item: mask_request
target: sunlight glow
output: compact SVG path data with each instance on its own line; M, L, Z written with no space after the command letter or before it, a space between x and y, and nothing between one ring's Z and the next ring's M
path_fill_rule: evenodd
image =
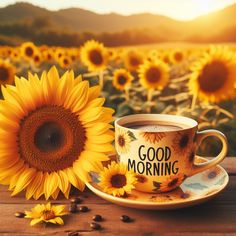
M222 9L227 6L236 3L236 0L164 0L122 0L81 0L49 0L51 1L45 0L0 0L0 8L10 4L14 4L16 2L28 2L32 4L46 8L50 10L56 10L68 8L73 7L81 8L102 14L115 13L126 15L141 13L148 13L164 15L178 20L191 20L199 16L215 11Z

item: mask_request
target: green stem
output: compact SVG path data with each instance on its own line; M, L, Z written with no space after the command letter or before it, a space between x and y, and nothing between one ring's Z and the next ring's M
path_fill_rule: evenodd
M100 71L99 72L99 84L101 88L101 91L103 89L104 81L104 75L102 70Z
M129 93L129 88L126 88L125 91L125 96L126 102L129 102L130 98Z
M147 113L151 113L151 111L152 105L149 105L149 102L151 102L153 97L153 90L151 89L149 89L147 95L147 103L148 101L147 110L146 109Z

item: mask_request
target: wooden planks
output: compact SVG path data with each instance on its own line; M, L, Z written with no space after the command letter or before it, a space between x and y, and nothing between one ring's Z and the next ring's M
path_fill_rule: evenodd
M22 211L30 209L36 204L40 202L46 202L43 200L37 201L31 200L27 201L21 196L11 198L6 186L0 186L0 235L19 235L23 236L30 235L68 235L69 232L76 231L83 235L140 235L144 236L163 235L236 235L236 158L227 158L222 165L233 174L230 177L230 182L225 191L220 194L210 201L201 205L186 209L167 211L143 211L117 206L99 198L87 190L82 196L84 201L83 204L88 206L91 210L86 213L73 214L65 218L65 225L61 227L53 226L44 228L39 225L35 227L29 227L29 219L19 219L14 217L15 211ZM100 224L104 227L102 231L91 231L89 224L92 220L93 214L101 214L106 220ZM122 214L126 214L135 219L133 223L122 223L119 218ZM69 201L61 198L55 202L69 205ZM84 195L88 197L83 198Z

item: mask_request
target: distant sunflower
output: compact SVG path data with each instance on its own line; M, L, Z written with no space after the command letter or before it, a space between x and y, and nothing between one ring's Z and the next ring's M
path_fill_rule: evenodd
M28 81L24 78L20 79L16 77L15 82L16 86L10 86L2 87L2 91L4 99L0 103L1 120L0 125L0 184L10 185L8 189L13 190L12 196L26 189L26 199L33 197L37 199L44 194L47 200L50 196L57 199L60 189L67 198L72 185L81 190L84 190L84 184L89 178L87 173L92 170L97 172L101 167L101 161L108 160L107 154L114 150L111 142L114 137L113 132L110 130L113 110L102 106L104 102L104 98L98 98L100 90L100 86L90 87L88 81L82 81L80 76L74 79L74 75L73 71L68 71L60 78L56 68L52 67L48 73L43 72L40 80L37 75L29 74Z
M117 89L122 91L123 90L128 89L126 88L130 87L131 83L134 78L133 77L127 70L123 69L116 69L113 74L113 86Z
M15 72L16 74L16 69L13 65L8 62L1 60L0 61L0 85L9 84L13 84L14 80Z
M61 56L58 60L58 62L61 67L61 68L66 69L68 69L71 65L72 62L71 57L68 56L68 55L65 55Z
M89 71L102 71L102 70L106 69L109 57L108 51L107 50L102 43L100 43L94 40L89 40L91 41L87 41L82 47L80 51L80 55L82 63L87 66Z
M169 68L167 64L160 60L157 60L153 61L145 61L144 64L140 65L139 70L139 74L140 82L145 88L150 89L156 89L161 90L165 87L169 80Z
M40 53L36 53L33 57L33 62L36 67L40 66L43 60L42 55Z
M128 171L127 166L121 163L112 162L111 164L104 168L104 170L99 173L99 178L100 182L99 183L99 187L100 185L105 193L111 194L115 196L124 196L124 194L132 192L130 191L135 188L135 185L137 181L135 173L132 170Z
M25 211L25 218L32 218L30 225L32 226L36 224L44 222L45 223L49 223L63 225L64 223L61 217L62 216L69 214L69 212L65 211L65 205L51 205L51 203L47 203L46 205L42 204L37 204L33 209L32 207L31 211Z
M54 59L57 61L59 61L62 56L65 55L65 50L62 48L59 47L55 49L54 54Z
M44 50L42 53L43 60L46 61L52 61L54 56L53 50L49 49L48 50Z
M18 48L14 48L16 49L12 50L10 57L12 61L17 62L20 60L21 56L20 52Z
M128 70L133 71L137 71L139 67L143 62L143 55L139 52L135 50L130 50L126 52L124 56L124 60L125 66Z
M26 42L22 44L20 48L21 52L21 56L26 60L31 60L38 51L37 47L35 46L33 42Z
M194 63L191 68L192 74L189 83L189 87L190 91L202 101L206 102L210 102L217 103L221 101L226 100L235 96L235 91L234 86L236 82L236 55L226 47L219 46L217 47L211 47L208 53L204 54L201 59Z
M178 49L174 50L173 50L170 55L171 61L173 64L177 64L182 62L185 58L186 57L186 53L182 50Z
M170 54L165 52L166 53L162 53L161 57L162 61L166 63L167 64L171 64Z

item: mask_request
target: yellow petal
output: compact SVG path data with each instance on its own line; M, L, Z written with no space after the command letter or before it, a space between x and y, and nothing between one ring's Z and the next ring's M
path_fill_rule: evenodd
M21 174L19 177L18 182L17 180L15 188L12 194L10 195L13 196L25 189L31 182L35 176L36 170L33 168L26 168Z
M85 186L85 185L76 175L73 170L74 169L70 167L70 168L65 169L69 182L75 187L77 188L81 191L83 191Z
M88 101L90 101L96 98L100 95L101 91L101 87L98 85L96 86L92 86L94 87L89 88L89 94Z
M43 173L41 172L37 172L33 180L27 188L26 191L26 198L27 200L31 198L34 194L40 185L41 185L43 177Z
M63 172L65 171L61 170L58 172L59 178L59 187L64 194L66 191L67 191L69 183L67 177L67 175Z
M53 172L49 174L45 177L44 190L46 200L55 192L58 186L58 177L57 173Z

